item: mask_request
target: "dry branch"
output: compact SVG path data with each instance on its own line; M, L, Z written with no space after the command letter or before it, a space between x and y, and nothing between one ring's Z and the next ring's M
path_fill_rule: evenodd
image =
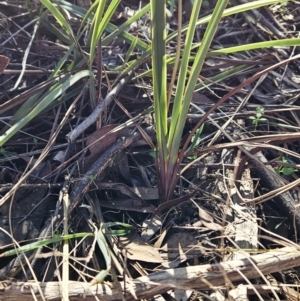
M245 258L212 265L210 264L174 269L168 269L164 271L154 273L148 276L144 276L132 281L127 282L125 286L126 298L128 301L136 298L140 299L144 298L147 299L175 288L180 289L207 289L227 285L224 281L224 273L233 282L240 281L246 277L250 279L256 278L260 276L258 270L264 275L278 271L289 269L299 265L300 251L297 247L286 247L284 248L275 250ZM61 284L57 282L40 283L28 282L16 282L4 281L0 283L0 300L20 301L29 301L33 300L32 292L36 295L37 300L43 300L39 294L38 285L40 285L44 294L45 300L61 300ZM95 293L103 301L121 300L118 290L106 284L100 284L90 287L88 283L73 282L69 281L69 299L73 301L86 300L95 300ZM122 287L124 291L124 285Z

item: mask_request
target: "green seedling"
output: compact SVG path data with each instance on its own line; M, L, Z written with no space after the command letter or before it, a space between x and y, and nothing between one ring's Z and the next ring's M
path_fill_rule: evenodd
M196 147L200 144L201 140L201 138L200 136L203 130L204 126L204 124L202 124L196 131L191 140L191 144L187 151L187 153L192 152L194 151ZM193 156L189 156L188 159L193 160L194 160L198 157L195 155Z
M279 218L283 220L275 226L275 229L277 229L288 219L285 217L280 217L282 218Z
M6 157L7 156L7 152L4 148L0 147L0 154L1 156L5 156Z
M210 6L210 2L208 0L204 0L203 3L203 7L205 8L209 8Z
M36 149L37 149L38 138L37 140L37 138L33 138L33 146L32 151Z
M149 154L150 156L156 158L157 154L157 150L155 149L154 149L150 151Z
M90 180L94 182L95 181L97 177L95 175L91 175L89 176Z
M106 241L105 236L121 236L129 234L133 228L131 225L119 222L109 222L100 225L97 233L78 233L66 235L62 235L56 234L52 237L38 241L16 248L6 251L0 254L0 258L5 257L17 255L37 249L45 246L52 243L57 243L68 240L73 239L89 237L96 235L96 239L99 247L103 255L104 259L106 263L106 269L101 271L95 277L91 282L91 284L94 284L103 282L105 277L109 274L111 267L111 255L109 247ZM109 229L113 227L119 227L115 230Z
M0 147L0 157L8 157L13 156L17 154L16 152L10 152L5 149L6 148Z
M257 112L255 116L251 116L248 118L252 120L252 124L254 125L255 129L256 130L259 123L265 121L267 121L267 119L262 117L264 113L264 108L260 107L258 107L256 108L256 112Z
M288 176L288 175L292 175L293 173L298 171L298 170L292 167L282 166L278 166L280 167L275 168L276 173L278 174L282 174ZM284 163L291 163L283 156L282 155L281 161Z

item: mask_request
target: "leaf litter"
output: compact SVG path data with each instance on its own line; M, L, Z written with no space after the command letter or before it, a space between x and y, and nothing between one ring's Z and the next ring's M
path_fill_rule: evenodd
M144 63L137 66L134 80L122 85L121 92L113 95L124 107L117 106L112 99L101 113L100 127L90 126L74 141L76 150L60 161L52 160L55 155L54 146L65 148L65 137L93 111L87 93L83 93L53 144L45 163L22 184L36 184L36 188L30 189L20 198L18 194L26 189L19 189L12 200L13 212L6 203L0 208L2 228L10 232L9 220L13 220L12 236L23 245L27 240L41 237L58 205L57 196L60 190L55 184L63 185L66 176L71 175L69 193L78 196L78 203L93 199L94 222L100 205L105 222L122 220L137 227L133 236L118 238L113 252L120 250L123 269L133 279L151 272L209 263L224 262L240 248L234 236L246 235L242 238L247 241L247 230L239 227L254 217L254 222L259 228L258 236L260 247L250 248L246 252L254 255L257 249L272 249L297 244L299 217L299 191L298 187L299 153L299 63L295 60L268 72L260 82L246 85L215 110L207 121L194 149L185 158L180 169L190 164L190 168L182 173L172 200L164 204L159 199L153 152L141 135L134 140L135 144L117 142L124 136L112 130L129 119L123 110L128 111L133 118L151 108L151 80L142 74L147 72L149 65ZM16 24L29 22L28 16L20 14L28 9L23 2L19 7L11 3L1 3L8 27L1 27L0 85L0 118L4 128L22 103L51 84L47 76L64 54L68 45L53 27L49 28L46 21L38 28L38 36L27 58L26 70L17 89L13 89L29 39L21 30L14 39L9 39L12 32L17 32ZM186 125L185 136L213 105L226 94L258 72L299 52L297 47L273 48L210 57L206 62L193 99ZM299 26L299 9L294 1L223 19L213 46L216 51L234 44L242 45L247 42L266 41L275 37L295 37ZM28 169L22 158L13 154L33 154L34 161L43 149L77 95L68 95L68 89L61 102L36 117L1 147L0 185L15 184ZM105 75L102 94L108 95L110 86L118 82L119 71L130 45L123 35L103 48L103 68ZM272 274L277 287L285 283L291 285L277 294L281 298L297 295L297 270L279 271ZM0 276L4 279L12 277L18 280L25 280L21 267L25 262L20 256L1 264ZM124 1L112 21L112 25L119 26L139 12L138 1ZM140 37L146 44L149 40L149 15L130 24L129 34ZM53 260L42 263L32 258L33 269L40 282L44 273L49 273L47 279L56 281L58 276L45 271L46 264L56 268ZM78 233L84 224L81 211L75 206L70 216L70 228ZM148 113L136 121L155 144L153 129L146 130L153 125ZM72 280L79 280L85 270L74 260ZM69 17L74 29L80 27L80 9ZM104 269L101 254L95 251L93 268ZM275 169L285 165L295 171L290 175L276 174ZM99 166L101 171L89 172L100 156L108 164ZM1 246L10 245L13 240L1 232ZM253 199L245 191L246 181L252 181ZM130 136L137 132L134 123L126 127L126 135ZM253 287L239 279L248 294L255 293ZM183 19L188 20L191 10L186 0ZM275 295L271 288L261 294L265 300ZM169 25L170 30L176 29L176 18L174 13ZM196 41L202 34L206 25L199 25ZM239 72L230 74L233 67L245 64ZM132 62L141 50L135 50L129 55ZM55 231L62 232L61 223L53 223ZM209 295L213 291L208 284L202 292ZM228 76L219 80L215 76L229 71ZM261 275L255 279L263 286L265 280ZM83 179L89 183L82 188L77 184ZM167 50L173 54L176 48L170 43ZM238 154L240 147L245 148L249 153ZM262 115L257 115L257 108L263 108ZM248 168L248 178L241 178ZM118 274L121 280L123 276L119 267ZM213 2L208 4L207 10L212 8ZM46 189L37 184L48 184ZM78 257L82 250L78 245ZM31 14L36 4L32 4ZM4 22L1 14L0 23Z

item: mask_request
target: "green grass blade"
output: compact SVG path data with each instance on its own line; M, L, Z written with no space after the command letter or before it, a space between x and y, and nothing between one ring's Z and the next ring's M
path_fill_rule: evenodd
M181 140L181 134L177 132L178 126L178 122L179 118L182 113L184 91L186 87L187 72L189 67L190 55L191 50L196 27L196 22L198 18L199 13L202 2L202 0L195 0L192 12L189 22L188 30L186 37L184 50L181 62L180 63L180 69L178 79L177 87L174 100L174 104L172 114L172 120L170 124L168 139L168 150L170 151L175 136L180 137ZM172 160L177 160L177 154L175 159L174 157ZM183 130L183 126L181 124L182 128Z
M144 7L132 17L119 27L115 26L114 24L108 23L105 29L106 32L111 33L103 39L102 44L104 46L106 46L113 41L112 40L118 36L122 37L124 40L130 44L137 38L137 48L142 51L146 51L149 47L147 43L143 42L142 40L135 36L125 31L131 24L137 20L142 16L149 11L150 7L149 4ZM82 19L78 35L81 35L81 28L85 27L84 23L92 22L93 16L93 12L96 8L98 3L94 2L88 11L76 5L67 2L62 0L58 1L60 6L66 10ZM91 36L89 36L87 44L91 46Z
M63 15L57 8L57 7L48 0L40 0L40 1L52 14L56 19L59 24L63 27L70 37L72 37L72 38L74 42L74 35L71 27L64 16Z
M120 0L112 0L109 5L104 15L104 10L106 1L98 1L98 5L92 22L93 26L93 30L91 39L90 48L90 58L91 64L93 59L95 50L99 39L100 39L109 21L114 13L120 2Z
M137 21L150 10L150 4L147 4L140 10L130 18L123 23L120 27L115 27L116 29L112 31L113 32L103 39L103 45L107 45L111 43L116 37L120 35L133 23ZM135 36L135 40L136 38L138 43L140 40L141 44L139 45L143 45L143 50L146 50L147 48L147 44L146 44L136 37ZM113 27L111 26L107 29L109 30ZM130 43L132 43L132 41L127 41Z
M130 43L132 43L136 38L136 37L129 33L125 31L122 32L118 34L118 35L127 42ZM137 41L137 48L141 51L145 51L149 50L148 57L151 53L151 52L148 44L139 39ZM110 23L108 23L106 29L106 31L114 33L117 32L118 28L118 27ZM104 38L103 40L103 44L104 46L108 45L109 39Z
M116 10L121 0L112 0L103 17L100 24L99 35L102 35L107 26L109 22Z
M47 19L42 18L42 23L49 32L56 36L56 38L61 42L59 43L64 43L68 45L70 45L74 42L73 41L69 39L67 35L53 24L46 20Z
M123 66L122 64L121 68L127 65L131 56L132 55L135 48L136 48L137 42L138 39L135 39L133 43L132 42L128 50L124 59Z
M237 66L230 69L222 72L210 78L202 83L198 83L195 87L195 92L198 91L205 89L205 88L215 84L228 78L236 74L238 74L242 71L244 71L250 68L251 68L251 66L245 65L239 65L241 66Z
M81 11L81 14L79 11L81 18L83 15L83 18L80 25L79 32L83 26L84 28L84 24L90 19L93 20L93 11L97 8L98 2L99 1L95 1L88 10L87 12ZM90 44L90 41L87 43Z
M275 4L280 3L285 3L293 0L255 0L257 1L253 1L229 8L224 10L224 13L222 14L222 18L236 14L254 9L260 8L261 7ZM205 24L209 22L211 18L211 15L209 15L202 18L201 18L197 21L197 25L201 25ZM175 38L176 38L177 34L178 34L177 31L173 31L167 38L167 42L169 42ZM182 28L182 33L183 33L188 30L188 25L187 25Z
M200 46L193 64L187 84L186 84L184 93L183 100L177 100L182 102L179 106L180 111L179 115L175 110L176 117L173 121L173 113L172 116L172 133L170 126L170 130L168 142L168 148L170 155L170 160L169 165L174 168L178 158L178 154L182 135L191 100L194 92L196 83L204 62L207 53L212 41L225 8L229 0L218 0L209 23L205 32L202 42ZM171 183L171 187L175 185L175 183ZM173 173L173 180L176 178Z
M95 50L96 50L96 46L101 35L104 29L100 27L101 22L105 6L106 2L106 0L100 1L102 0L98 0L94 3L97 3L96 9L92 23L93 28L91 37L90 48L90 64L91 66L93 61Z
M66 76L63 82L58 84L54 89L44 96L42 100L35 106L34 106L29 114L25 116L17 122L2 135L0 137L0 147L4 145L14 134L23 127L30 121L49 106L61 95L69 88L73 86L76 82L80 80L81 78L94 75L88 70L83 70L71 76Z
M83 233L79 233L64 235L55 235L51 238L45 239L21 246L21 247L9 250L0 254L0 258L3 257L13 256L22 253L31 251L48 245L52 243L56 243L61 242L67 240L79 238L91 237L95 235L92 233L85 232ZM108 259L109 254L107 253L108 248L103 232L105 229L105 235L113 235L117 236L124 235L128 234L133 228L133 226L125 223L117 222L110 222L108 223L104 223L99 231L101 231L98 238L100 244L99 246L104 256ZM123 230L108 230L106 229L114 226L119 226L125 229Z
M255 43L226 48L218 50L215 50L208 53L208 57L211 57L221 55L238 52L245 51L249 51L249 50L266 48L275 47L287 47L300 46L300 38L290 38L288 39L274 40Z
M110 268L111 264L111 258L109 248L108 246L103 232L104 228L103 228L105 224L103 224L100 228L97 234L97 242L102 253L106 262L107 270L109 265Z
M159 117L157 121L157 131L161 131L161 136L166 136L167 132L167 113L166 90L166 81L167 77L166 62L166 47L165 43L166 35L166 8L165 1L155 0L151 1L152 31L153 42L152 45L153 78L154 100L154 105L156 117Z
M39 99L44 92L43 90L38 92L34 95L29 98L17 111L12 118L9 123L11 125L15 123L19 120L28 115L37 104L39 101ZM56 66L56 67L52 74L50 75L49 80L50 80L58 76L58 75L61 71L61 69L74 49L74 43L68 50ZM52 87L48 88L47 86L48 91L50 91L54 89L58 83L56 82L57 83L54 82ZM58 77L56 80L59 81ZM60 80L64 80L63 78Z
M99 272L92 281L92 283L100 283L104 281L105 277L109 274L111 267L111 257L110 250L105 238L103 231L103 224L102 224L96 235L96 237L97 243L103 255L104 259L106 263L106 269Z
M74 234L71 234L63 236L60 235L56 235L51 238L38 241L33 243L27 244L21 247L10 250L7 251L0 254L0 258L5 257L17 255L26 252L32 251L39 248L43 247L52 243L57 243L63 241L72 239L79 238L94 236L94 234L92 233L78 233Z
M157 165L159 169L158 172L162 187L164 187L167 180L166 175L166 163L168 158L167 147L167 143L166 139L168 130L167 117L168 106L167 105L167 87L166 83L167 79L166 52L166 4L165 0L151 0L151 14L152 36L152 59L153 71L152 75L153 81L153 93L155 117L156 129L157 149L158 163Z

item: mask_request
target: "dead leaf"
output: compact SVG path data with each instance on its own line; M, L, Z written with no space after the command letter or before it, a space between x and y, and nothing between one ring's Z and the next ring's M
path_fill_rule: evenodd
M156 215L151 219L147 219L143 222L142 227L141 239L145 242L149 241L157 232L162 226L162 218ZM156 244L154 245L157 249L161 245L157 246ZM160 236L161 238L161 235Z
M3 73L10 61L11 60L7 57L2 55L0 55L0 76Z
M32 172L32 176L28 180L28 184L36 184L28 188L24 187L19 188L14 195L14 200L11 204L6 202L0 209L0 215L2 216L0 220L0 227L11 233L16 241L22 241L26 239L32 239L38 237L42 223L50 207L49 201L52 197L50 195L46 196L46 194L49 189L46 185L41 186L38 184L45 184L44 177L52 172L50 159L41 164ZM11 243L11 237L6 234L2 231L0 231L0 246L4 246ZM37 159L26 156L22 156L22 159L26 161L30 168L33 166ZM5 217L12 216L11 225Z
M90 152L90 155L85 158L84 163L84 171L87 171L101 154L102 154L111 146L116 142L118 134L117 132L110 133L110 134L104 137L107 133L117 127L117 125L109 125L97 130L90 135L87 139L86 143L88 148ZM103 137L105 138L99 139L102 137Z
M160 249L168 253L168 259L174 259L179 256L184 260L194 257L195 255L199 255L199 250L192 248L198 245L198 240L192 235L186 232L180 232L182 233L177 233L170 236L167 240L163 247ZM186 256L189 255L189 257Z
M158 263L162 263L163 261L159 252L158 249L157 249L150 245L145 244L141 239L139 239L137 235L131 235L128 237L119 237L119 246L122 250L122 254L126 257L132 260L136 260L145 262Z
M132 181L130 171L128 159L128 157L125 151L121 151L117 156L114 161L115 163L115 165L118 171L118 173L120 173L126 181L132 185Z
M206 211L199 206L196 202L192 201L197 207L198 208L198 212L200 219L204 226L211 230L217 231L221 231L223 228L222 226L214 222L214 220L212 216Z
M110 131L114 129L118 125L109 125L104 127L97 130L88 137L86 143L91 153L90 157L91 156L98 156L104 152L106 150L116 141L118 133L116 132L110 134L104 138L100 140L97 140L102 137Z
M154 246L157 248L161 248L163 242L167 234L169 229L167 228L168 229L164 229L160 234L158 239L155 243Z
M131 199L133 198L127 199L123 199L119 198L121 199L99 200L101 206L104 207L116 210L123 210L136 212L149 213L153 213L155 209L155 207L151 205L147 204L146 205L138 199Z
M183 301L192 300L190 299L191 295L195 292L192 290L183 290L175 289L174 291L170 292L170 296L174 298L174 300L178 300Z
M180 204L182 204L187 201L196 194L197 191L195 189L195 191L187 195L185 195L176 199L171 200L166 202L164 202L158 206L154 213L154 215L157 214L164 212L170 209L171 207L176 206Z
M146 205L148 205L149 204L145 202L143 198L139 198L141 197L133 191L133 188L129 187L125 184L121 183L105 182L97 181L97 180L95 181L98 190L106 190L110 189L113 190L117 190L121 192L123 194L133 199L138 199L143 203Z
M104 200L100 201L101 206L108 208L119 210L128 210L138 212L149 213L153 213L155 209L154 205L149 204L144 200L134 193L132 189L125 184L121 183L103 182L96 180L95 183L98 190L118 190L124 195L128 196L129 198L125 198L121 196L118 198L108 200Z
M158 199L158 188L151 188L139 186L140 187L134 186L136 187L133 187L134 192L140 197L145 200L153 200Z
M192 98L192 103L194 103L198 105L214 105L214 102L207 97L207 96L203 94L198 92L194 92Z
M168 253L162 254L163 258L167 257L162 264L164 267L171 268L176 268L181 263L188 259L196 257L200 254L199 250L194 248L194 247L198 245L198 240L188 233L184 232L174 234L168 238L165 245L160 249Z
M213 222L208 222L202 221L203 225L207 228L214 231L220 231L224 228L222 226Z

